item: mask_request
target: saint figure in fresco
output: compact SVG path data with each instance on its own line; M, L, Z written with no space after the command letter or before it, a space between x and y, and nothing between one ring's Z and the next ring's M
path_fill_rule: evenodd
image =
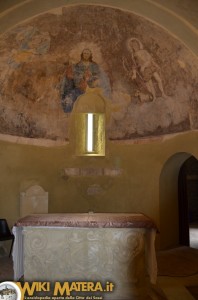
M162 97L166 97L165 93L164 92L163 86L161 78L159 74L160 73L160 69L158 65L157 65L148 51L144 49L142 43L136 38L132 38L128 40L128 49L131 53L132 65L133 63L132 68L130 72L129 73L130 78L133 80L139 79L140 82L144 89L145 90L151 95L153 102L156 98L156 91L154 85L154 81L156 82L160 92L161 92ZM126 65L124 61L123 60L123 65L126 70Z
M109 97L110 92L110 88L109 81L106 75L96 62L93 61L92 57L92 53L90 49L87 48L82 51L81 55L81 59L78 63L74 64L68 63L63 80L61 90L61 101L63 109L65 113L71 112L75 101L81 94L85 93L87 88L92 88L101 87L103 90L105 96Z

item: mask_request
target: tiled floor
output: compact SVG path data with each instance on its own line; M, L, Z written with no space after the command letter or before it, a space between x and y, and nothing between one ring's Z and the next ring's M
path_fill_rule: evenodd
M158 284L168 300L198 300L198 271L193 274L195 275L183 276L182 275L182 270L181 272L181 276L174 277L170 276L159 276L158 279ZM189 228L190 242L190 247L194 249L195 250L193 255L196 255L196 260L197 262L198 260L198 223L193 223L189 225L190 229ZM189 262L189 256L185 256L184 257L181 261L181 265L179 266L180 270L182 265L185 258L186 257L186 262ZM167 263L171 265L171 262L167 257ZM186 269L184 266L184 273L186 273ZM197 266L197 270L198 269L198 265L196 261ZM193 271L195 270L194 268Z
M198 274L190 277L163 277L163 276L158 278L158 285L166 296L167 300L196 300L198 299L197 297L195 298L186 287L189 286L194 286L192 287L198 286Z
M173 277L169 276L159 276L158 279L158 284L166 296L168 300L198 300L198 272L191 272L195 274L194 275ZM197 270L198 268L197 260L198 262L198 222L196 222L194 223L189 224L190 246L192 248L197 251L193 252L196 253L191 256L196 255L196 258ZM183 255L185 256L181 259L181 263L179 266L180 270L182 264L184 265L184 273L186 273L186 266L183 262L186 257L186 262L188 265L190 264L188 255ZM168 257L166 261L170 264L171 264L171 260L170 262ZM188 253L191 251L192 254L192 251L190 250L189 249ZM195 271L194 267L192 271ZM182 271L180 271L180 272L182 276ZM178 263L179 265L179 260ZM188 287L190 288L185 288Z

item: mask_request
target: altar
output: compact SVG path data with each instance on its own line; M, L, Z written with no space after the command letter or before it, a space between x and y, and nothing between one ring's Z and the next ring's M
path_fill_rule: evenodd
M150 218L142 214L118 213L81 213L79 214L41 214L31 215L18 220L13 229L15 240L13 252L14 272L14 276L16 281L23 276L25 281L47 281L52 282L81 281L102 282L100 283L112 282L115 286L113 293L104 293L104 299L130 299L142 299L147 295L150 283L155 284L157 276L157 266L155 252L155 237L157 229L155 225Z

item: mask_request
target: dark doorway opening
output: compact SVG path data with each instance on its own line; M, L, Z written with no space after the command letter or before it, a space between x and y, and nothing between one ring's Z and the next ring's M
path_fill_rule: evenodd
M181 245L190 246L198 249L198 160L192 156L186 160L182 166L179 173L178 184L178 190L179 212L179 242Z

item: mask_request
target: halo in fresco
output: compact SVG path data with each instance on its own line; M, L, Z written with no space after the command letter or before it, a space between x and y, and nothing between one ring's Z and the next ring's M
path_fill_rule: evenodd
M69 136L69 129L70 116L78 96L88 92L100 93L111 112L111 117L108 129L108 137L112 140L119 140L134 139L198 129L198 100L197 96L198 78L198 59L181 42L172 37L170 33L150 21L132 13L112 8L93 5L76 5L50 11L18 25L0 36L0 133L10 135L57 140L67 140Z

